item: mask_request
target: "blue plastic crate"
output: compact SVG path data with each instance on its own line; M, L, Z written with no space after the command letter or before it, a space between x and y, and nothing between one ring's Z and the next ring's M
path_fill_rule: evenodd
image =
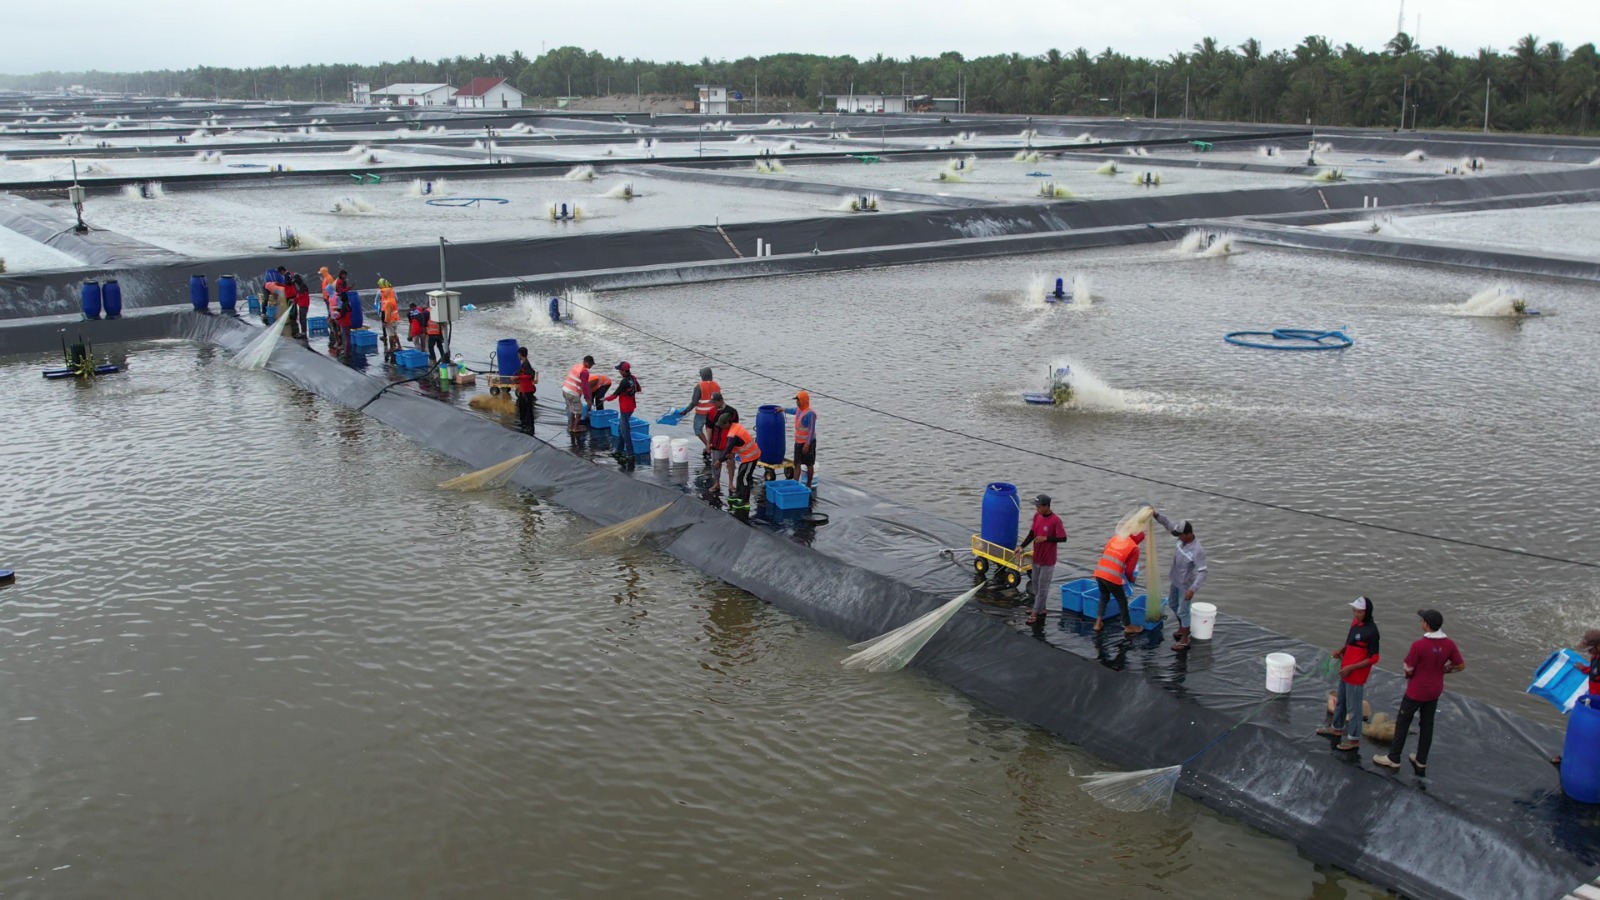
M258 296L253 294L246 297L247 307L248 312L252 314L261 314L261 304Z
M778 509L804 509L810 505L811 490L797 480L776 480L765 482L766 499L768 504Z
M1062 612L1066 613L1083 614L1081 590L1072 583L1059 585Z
M648 459L651 453L651 438L647 431L641 436L637 430L634 431L633 449L635 457L642 457Z
M620 414L616 410L594 409L589 412L589 425L595 429L614 429Z
M310 336L326 336L328 333L328 317L309 317L307 320L307 329Z
M430 363L428 355L424 352L413 349L402 349L395 354L394 364L397 368L408 369L427 369Z
M649 421L634 414L630 419L630 427L636 437L642 434L648 440L650 425ZM609 427L611 434L615 437L620 437L620 413L613 411L608 411L615 417L610 420Z
M1129 605L1130 611L1130 624L1137 624L1147 631L1152 631L1162 626L1162 620L1158 619L1154 621L1144 621L1147 607L1147 595L1139 595L1133 599Z
M369 330L354 330L351 335L352 348L356 351L368 355L376 354L378 346L378 337L376 333Z
M1526 692L1549 702L1564 713L1570 712L1577 699L1588 692L1588 676L1577 670L1576 666L1587 665L1587 659L1571 649L1562 649L1550 655L1539 667Z

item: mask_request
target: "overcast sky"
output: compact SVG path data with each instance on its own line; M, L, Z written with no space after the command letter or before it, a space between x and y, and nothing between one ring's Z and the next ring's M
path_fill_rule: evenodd
M76 0L68 5L9 0L0 14L0 71L181 69L197 65L248 66L344 61L370 63L396 59L522 52L536 57L543 46L575 45L612 55L665 61L732 58L786 51L855 56L928 56L952 49L969 56L1016 52L1031 56L1052 48L1113 49L1136 56L1167 57L1211 35L1227 46L1256 36L1268 50L1289 48L1310 33L1376 50L1394 35L1400 1L1289 2L1265 0L1141 0L1135 3L1040 0L896 0L754 0L717 4L633 0L581 3L564 0L456 4L425 0L390 0L360 4L307 0L244 3L189 0ZM1600 39L1600 0L1407 0L1406 21L1428 48L1441 44L1463 53L1488 45L1503 52L1524 33L1573 46Z

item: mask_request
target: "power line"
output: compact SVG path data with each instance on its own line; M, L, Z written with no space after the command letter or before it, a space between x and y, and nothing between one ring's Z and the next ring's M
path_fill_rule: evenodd
M920 420L806 387L713 355L701 349L689 347L574 302L568 303L606 321L682 351L709 359L718 365L746 373L797 390L808 390L811 394L867 412L950 435L1071 466L1237 503L1320 519L1345 525L1537 560L1600 570L1600 563L1563 557L1408 529L1216 491L1125 471L1099 464L1072 459L1035 449L1009 444L999 440ZM446 241L482 262L505 273L520 284L527 285L527 281L469 250Z

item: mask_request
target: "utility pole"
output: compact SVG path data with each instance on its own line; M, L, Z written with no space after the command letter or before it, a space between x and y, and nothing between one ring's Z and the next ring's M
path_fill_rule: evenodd
M1186 121L1189 117L1190 93L1190 76L1186 75L1185 85L1184 113L1183 117Z
M755 74L754 106L754 112L759 115L759 74Z
M1400 121L1400 128L1403 132L1405 128L1406 111L1407 109L1408 85L1409 80L1408 76L1403 76L1403 83L1402 106Z
M1489 120L1490 92L1492 79L1486 77L1483 132L1488 134L1489 128Z
M1159 119L1159 76L1157 76L1155 80L1154 89L1154 109L1152 119Z

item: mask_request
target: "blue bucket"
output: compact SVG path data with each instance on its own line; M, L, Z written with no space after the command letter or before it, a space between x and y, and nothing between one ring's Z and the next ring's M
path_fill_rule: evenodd
M1526 692L1549 702L1564 713L1571 712L1577 700L1588 692L1588 677L1576 667L1587 665L1587 660L1572 649L1562 649L1551 654L1538 668Z

